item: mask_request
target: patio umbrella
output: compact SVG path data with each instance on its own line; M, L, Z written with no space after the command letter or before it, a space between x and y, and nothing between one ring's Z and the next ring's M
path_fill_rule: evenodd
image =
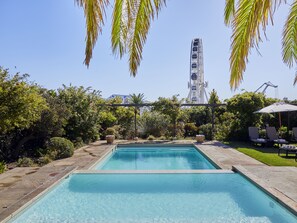
M285 103L286 102L277 102L273 104L263 108L253 113L279 113L279 118L280 128L281 126L281 118L280 113L282 112L286 112L297 111L297 106Z

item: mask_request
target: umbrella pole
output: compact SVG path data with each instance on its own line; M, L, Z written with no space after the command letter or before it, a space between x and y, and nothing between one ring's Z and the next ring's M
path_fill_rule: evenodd
M281 128L281 115L279 111L279 124Z

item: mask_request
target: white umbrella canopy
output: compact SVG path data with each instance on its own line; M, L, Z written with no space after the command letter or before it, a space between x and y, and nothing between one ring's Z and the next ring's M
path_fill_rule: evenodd
M297 111L297 106L285 103L286 102L277 102L273 104L263 108L253 113L273 113L284 112Z
M279 113L279 117L280 127L281 125L281 118L280 113L282 112L286 112L297 111L297 106L285 103L286 102L277 102L275 103L270 105L259 110L254 112L255 113Z

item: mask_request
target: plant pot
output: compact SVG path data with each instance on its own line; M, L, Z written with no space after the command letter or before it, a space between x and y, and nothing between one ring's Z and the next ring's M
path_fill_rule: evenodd
M196 135L196 141L199 143L203 143L205 139L205 136L203 135Z
M115 136L113 135L106 135L106 139L108 144L112 144L114 142Z

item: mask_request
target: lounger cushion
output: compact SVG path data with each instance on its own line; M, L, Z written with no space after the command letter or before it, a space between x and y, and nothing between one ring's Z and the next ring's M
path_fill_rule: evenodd
M284 139L277 139L273 141L279 143L281 144L284 143L289 143Z
M292 150L292 151L296 150L297 152L297 147L293 145L284 145L280 148L286 150Z

